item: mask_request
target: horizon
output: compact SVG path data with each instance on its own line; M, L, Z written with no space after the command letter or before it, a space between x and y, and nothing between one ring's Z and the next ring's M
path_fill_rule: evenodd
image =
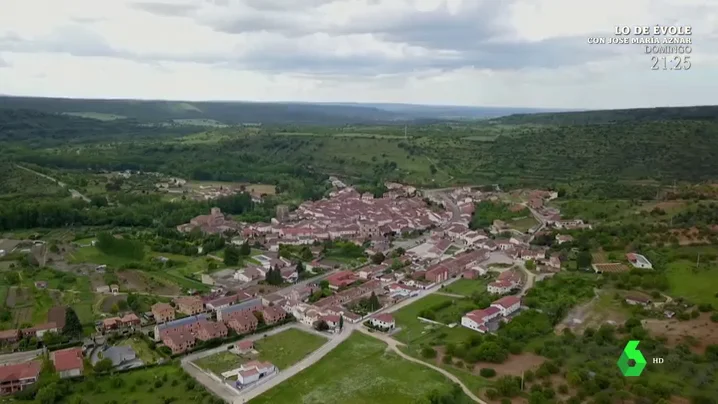
M536 107L514 106L494 106L472 105L446 104L410 103L406 102L356 101L312 101L290 100L265 101L245 100L230 100L208 99L194 100L190 99L148 98L79 97L67 96L35 96L8 94L0 93L0 97L19 98L50 99L82 100L95 101L125 101L158 102L219 103L278 104L353 105L367 108L376 105L420 107L449 108L490 109L525 110L538 111L534 113L543 113L580 112L622 110L667 108L690 108L718 106L718 102L714 104L672 105L639 106L620 108L588 108Z
M349 93L355 102L495 108L563 109L597 110L718 104L718 27L713 23L718 17L718 0L691 2L672 0L645 0L632 3L553 0L512 0L501 2L482 0L262 0L121 0L105 3L88 0L75 0L60 3L48 0L8 0L7 11L0 16L0 91L13 96L235 102L281 102L344 103ZM591 44L589 38L615 38L616 27L655 26L691 26L692 68L679 71L652 71L652 57L637 45Z

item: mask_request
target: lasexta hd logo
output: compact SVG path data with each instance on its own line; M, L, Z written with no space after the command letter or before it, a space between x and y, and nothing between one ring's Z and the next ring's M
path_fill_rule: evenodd
M623 375L627 377L633 377L640 376L645 367L647 362L642 353L637 348L640 342L636 340L631 340L626 345L621 356L618 361L617 364ZM632 360L633 364L630 364Z

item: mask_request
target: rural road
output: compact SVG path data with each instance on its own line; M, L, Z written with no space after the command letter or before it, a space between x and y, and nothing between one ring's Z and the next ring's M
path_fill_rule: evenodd
M35 358L43 353L45 349L39 349L32 351L20 352L0 355L0 366L20 363L27 362Z
M363 327L359 327L358 330L365 334L385 342L388 346L388 348L404 359L417 364L427 367L440 373L461 387L464 393L471 398L474 402L482 404L489 404L479 398L454 375L447 371L441 368L415 358L406 354L399 349L399 347L404 345L386 335L376 332L370 332Z
M49 176L33 170L16 164L16 167L32 173L39 176L54 182L58 184L60 187L67 188L67 184L64 183L56 179ZM80 198L89 203L90 199L82 194L78 191L73 189L67 189L71 194L73 198Z

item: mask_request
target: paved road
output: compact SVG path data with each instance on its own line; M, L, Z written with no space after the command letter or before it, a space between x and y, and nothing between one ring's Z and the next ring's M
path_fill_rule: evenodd
M37 357L43 353L44 349L37 349L39 350L20 352L0 355L0 365L7 365L20 363L27 362Z
M32 173L41 177L45 178L58 184L60 187L67 188L67 184L64 183L56 179L49 176L36 171L16 164L15 166L19 168ZM78 191L73 189L68 189L71 194L73 198L80 198L89 203L90 199L82 194Z
M441 368L408 355L403 352L398 347L404 345L384 334L377 332L370 332L361 326L358 330L363 333L387 343L388 348L404 359L423 366L427 367L440 373L461 387L464 393L471 398L474 402L482 404L489 404L479 398L454 375L447 371Z

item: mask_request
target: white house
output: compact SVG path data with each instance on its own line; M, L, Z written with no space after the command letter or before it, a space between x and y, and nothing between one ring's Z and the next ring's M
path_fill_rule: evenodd
M272 363L268 362L251 361L244 364L239 368L226 372L222 373L222 376L226 379L235 376L237 377L237 387L246 386L255 382L260 379L276 372L276 368Z
M389 329L393 329L395 326L395 321L392 315L387 313L383 313L375 316L370 319L370 324L376 327L384 328Z
M631 264L636 268L643 269L652 269L652 265L648 259L644 256L640 254L634 253L629 253L625 256Z
M487 323L501 314L501 311L497 308L492 306L482 310L475 310L465 314L461 320L461 325L467 328L483 333L488 331Z
M521 305L521 299L516 296L506 296L494 301L491 305L491 307L494 307L500 310L502 316L505 317L519 310Z

